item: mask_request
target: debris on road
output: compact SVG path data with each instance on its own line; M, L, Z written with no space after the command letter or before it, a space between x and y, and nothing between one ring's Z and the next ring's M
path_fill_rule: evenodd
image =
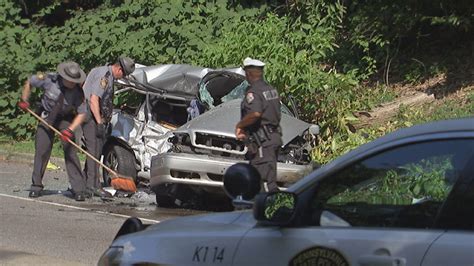
M139 191L132 195L131 199L138 201L142 203L154 203L155 201L155 195L151 195L143 191Z
M116 190L112 187L103 187L104 190L108 192L113 196L116 194L117 190Z
M49 161L47 165L47 170L59 170L60 168L60 167Z

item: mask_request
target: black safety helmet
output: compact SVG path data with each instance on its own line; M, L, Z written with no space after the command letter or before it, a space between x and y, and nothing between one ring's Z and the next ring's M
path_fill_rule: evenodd
M135 68L135 62L131 58L124 56L120 56L117 60L121 67L125 76L130 74L134 72Z

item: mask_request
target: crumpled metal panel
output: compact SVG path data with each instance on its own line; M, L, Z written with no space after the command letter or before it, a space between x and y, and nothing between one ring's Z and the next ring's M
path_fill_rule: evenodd
M149 169L151 166L151 157L155 155L161 154L167 152L171 148L172 144L168 140L172 135L169 129L155 122L148 122L145 126L140 136L143 143L138 142L137 145L133 145L132 148L139 151L141 161L144 167Z
M137 68L132 74L137 81L150 85L158 89L164 90L170 93L193 96L196 96L198 90L197 85L201 79L210 70L207 68L181 64L167 64L165 65L159 65Z
M141 163L141 169L150 168L151 161L151 157L155 155L167 152L171 148L171 143L168 142L168 138L172 135L169 129L155 122L151 121L145 124L144 120L134 119L131 115L125 114L116 109L111 119L112 129L111 135L126 142L133 151L136 157ZM143 117L143 107L139 113L138 118Z
M111 135L114 137L119 138L126 142L126 143L130 144L134 142L137 134L138 129L138 125L136 125L135 120L131 115L125 114L118 110L114 110L110 123L111 123L112 127Z

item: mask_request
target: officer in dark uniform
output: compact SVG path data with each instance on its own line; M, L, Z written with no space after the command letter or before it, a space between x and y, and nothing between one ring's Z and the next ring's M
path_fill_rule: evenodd
M83 126L83 133L87 150L98 159L100 159L103 143L105 141L107 125L111 118L113 109L114 81L132 73L135 69L135 64L132 58L120 56L115 64L108 65L94 68L89 73L83 86L85 97L90 111ZM88 157L85 164L84 174L89 195L108 198L113 196L101 188L97 163Z
M278 191L278 187L276 182L277 168L277 160L279 148L282 145L280 123L281 116L279 95L277 91L263 80L263 68L265 64L258 60L247 58L243 62L246 78L250 85L242 102L241 107L241 119L236 126L236 135L237 139L246 141L248 150L247 156L250 161L250 164L256 168L260 174L262 179L267 181L267 191Z
M87 111L83 92L80 86L85 79L85 73L76 62L65 62L58 65L57 73L39 73L30 77L25 83L22 93L21 99L18 105L21 109L25 110L30 107L28 101L31 90L31 86L43 89L44 92L41 98L41 104L36 112L51 125L61 131L61 136L66 168L74 196L77 201L84 201L85 182L81 170L80 162L77 155L75 147L68 142L68 140L74 140L73 131L84 121ZM32 182L29 197L35 198L40 196L43 189L42 181L48 161L50 157L54 138L54 132L42 123L38 123L35 140L35 148L34 167L32 177Z

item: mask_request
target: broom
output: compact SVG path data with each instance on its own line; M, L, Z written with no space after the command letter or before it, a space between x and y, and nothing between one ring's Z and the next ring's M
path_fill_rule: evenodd
M83 149L77 144L68 138L68 142L74 146L83 153L90 158L100 165L103 169L107 170L111 175L111 185L114 189L119 190L130 192L136 192L137 190L136 185L132 177L121 176L116 172L101 162L92 155ZM26 108L27 111L53 131L58 135L62 135L61 132L52 126L46 121L30 109Z

